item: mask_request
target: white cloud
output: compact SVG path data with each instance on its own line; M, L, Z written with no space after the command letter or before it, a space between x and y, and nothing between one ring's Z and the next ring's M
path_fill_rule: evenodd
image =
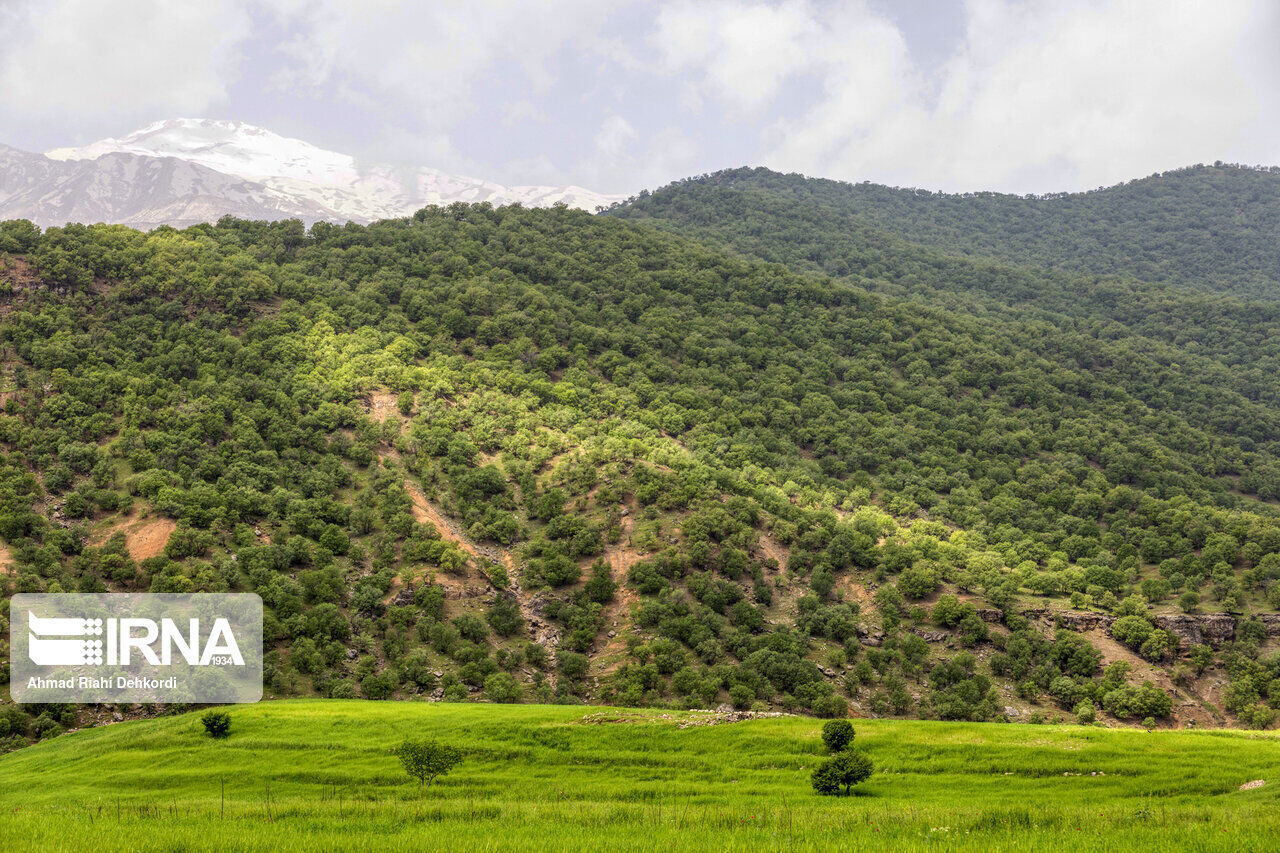
M949 55L913 56L922 44L889 16L927 7L854 0L440 0L425 4L385 0L0 0L0 142L49 147L85 141L85 133L120 135L153 118L209 113L270 124L279 110L295 135L351 139L357 155L485 175L510 183L552 179L620 191L662 183L693 171L753 162L825 176L951 189L1057 190L1087 188L1202 160L1280 163L1280 1L1260 0L965 0L964 24Z
M1245 63L1254 57L1273 55L1280 35L1273 12L1262 4L1225 0L1209 4L1192 0L1128 0L1116 3L1015 5L999 0L979 0L969 5L965 47L945 68L938 102L921 131L949 134L950 144L933 152L934 179L976 187L1042 182L1057 172L1074 188L1093 187L1189 163L1230 157L1262 116L1260 92L1276 80L1251 78Z
M658 17L654 36L668 71L692 77L699 88L687 100L715 98L732 110L766 111L774 117L762 134L766 165L851 180L867 179L940 188L1037 191L1098 186L1193 162L1218 159L1280 159L1280 124L1275 117L1280 37L1280 6L1254 0L1121 0L1078 3L969 0L960 49L927 77L919 70L897 25L861 4L670 3ZM796 111L780 101L786 85L812 80L817 102Z
M598 155L612 161L616 161L623 157L630 142L636 138L638 134L629 122L621 116L609 116L602 124L595 137L596 150Z
M178 112L200 112L226 101L228 83L235 74L237 45L249 32L250 20L241 3L231 0L202 0L198 3L166 2L159 0L43 0L0 5L0 32L5 33L0 53L0 111L26 121L70 120L106 116L155 118Z
M740 112L749 113L761 108L775 97L783 81L812 63L809 43L821 34L809 3L797 0L777 5L719 0L711 2L680 1L664 5L657 14L652 40L668 73L694 72L709 90Z
M641 134L624 116L612 115L602 122L594 137L594 151L574 166L571 173L559 172L554 181L578 183L606 192L623 192L665 184L677 176L687 175L694 166L700 149L698 143L678 127L666 126L648 134Z
M283 23L297 34L282 47L289 65L276 76L279 84L327 88L352 101L378 106L385 113L409 108L423 112L418 117L434 127L446 127L476 110L475 87L487 76L501 72L505 80L536 93L544 92L556 78L548 62L564 49L592 51L609 14L630 0L543 0L534 4L517 0L473 0L466 2L405 3L395 0L272 0Z
M502 119L504 124L509 126L526 122L547 122L547 116L532 99L522 99L515 101L509 101L501 104Z

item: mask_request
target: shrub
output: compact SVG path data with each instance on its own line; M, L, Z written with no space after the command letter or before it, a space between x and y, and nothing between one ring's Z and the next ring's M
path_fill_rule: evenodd
M925 565L911 567L903 572L899 578L897 585L902 595L909 599L916 600L924 598L931 594L936 590L938 582L936 576L932 570Z
M1128 615L1122 617L1115 622L1110 630L1113 638L1137 651L1150 636L1154 629L1150 622L1142 616L1136 615Z
M485 624L479 617L469 614L464 614L453 619L453 624L462 638L475 643L483 643L488 636L488 629Z
M545 668L548 663L549 657L545 647L538 643L534 642L529 642L524 647L524 655L529 664L540 670Z
M1199 644L1192 647L1189 651L1189 658L1198 675L1202 672L1214 663L1215 656L1214 651L1209 645Z
M847 701L836 695L826 697L814 700L811 705L811 709L815 716L820 718L837 719L847 717L849 709Z
M592 567L592 577L585 585L584 589L587 595L591 600L600 604L606 604L613 600L617 589L617 585L612 576L612 572L608 564L601 560L597 560Z
M212 738L219 739L228 737L231 726L231 719L229 714L223 711L212 710L207 712L201 717L201 721L207 734Z
M515 678L510 674L504 672L491 675L485 679L484 686L486 694L491 701L498 703L515 703L520 701L522 697L521 687Z
M932 619L936 624L946 627L955 627L967 615L973 612L972 605L960 602L959 598L953 594L941 595L933 608L931 615Z
M833 753L841 752L853 742L855 735L855 731L851 723L847 720L832 720L824 724L822 731L822 738L829 751Z
M358 696L358 687L351 679L343 679L334 682L329 693L330 697L336 699L352 699Z
M1075 706L1074 711L1079 723L1086 725L1092 724L1096 719L1096 712L1092 703L1086 700L1080 702Z
M486 618L495 633L503 637L510 637L520 632L524 625L518 604L513 596L499 595L487 613Z
M366 698L374 700L381 700L389 698L399 686L399 678L390 670L383 671L367 675L360 682L362 691Z
M1172 700L1166 693L1148 682L1144 682L1140 688L1127 685L1106 692L1102 698L1103 707L1113 715L1119 718L1167 717L1172 709Z
M872 761L865 753L855 750L849 750L840 753L821 763L812 773L811 781L814 789L817 793L825 795L839 795L842 786L847 795L853 786L864 781L872 775L873 769Z
M418 741L406 740L394 751L408 775L419 781L420 787L429 786L437 778L447 773L462 760L460 751L452 747L433 741Z
M1238 716L1242 724L1247 728L1260 730L1269 728L1276 720L1276 712L1265 704L1253 703L1242 709Z
M561 673L567 678L573 681L577 681L586 676L590 662L584 655L569 651L561 651L556 654Z

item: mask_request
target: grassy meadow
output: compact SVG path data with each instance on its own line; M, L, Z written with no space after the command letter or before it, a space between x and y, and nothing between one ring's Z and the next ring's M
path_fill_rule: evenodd
M873 757L877 773L852 797L819 797L810 790L809 772L821 758L820 721L803 717L770 718L710 726L680 726L707 715L612 708L298 700L231 708L233 734L222 742L205 737L197 713L74 732L0 757L0 848L10 850L257 850L522 850L526 849L903 850L1262 850L1280 836L1278 744L1271 734L1218 731L1138 731L1079 727L857 720L857 744ZM407 778L390 750L406 737L439 739L465 750L464 763L424 792ZM1240 791L1240 784L1264 778L1262 788Z

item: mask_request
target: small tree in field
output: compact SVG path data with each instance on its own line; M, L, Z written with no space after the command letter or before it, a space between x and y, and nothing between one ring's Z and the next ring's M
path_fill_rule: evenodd
M428 786L438 777L447 773L462 760L461 753L455 748L433 741L419 741L405 740L395 751L408 775L419 781L420 787Z
M228 737L231 725L231 719L228 713L222 711L210 710L201 717L201 721L208 735L213 738L218 739Z
M849 794L852 786L864 782L873 772L872 760L864 753L856 750L846 750L823 762L813 771L811 779L814 790L822 795L839 795L841 786L845 795Z
M822 731L822 738L829 751L833 753L838 753L850 746L854 739L855 733L853 726L848 720L832 720L824 724Z

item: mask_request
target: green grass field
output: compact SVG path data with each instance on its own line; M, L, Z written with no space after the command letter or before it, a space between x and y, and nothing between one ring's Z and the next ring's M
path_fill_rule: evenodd
M796 716L681 729L679 723L699 715L601 708L306 700L232 707L233 734L223 742L204 737L197 713L76 732L0 757L0 848L8 850L410 850L699 849L732 850L918 849L939 850L1243 850L1272 848L1280 836L1280 744L1269 734L1216 731L1154 732L1073 727L856 720L857 744L872 754L878 771L856 797L817 797L809 787L809 771L821 758L820 721ZM421 793L389 750L407 736L437 738L464 749L467 759L454 772ZM1241 783L1267 779L1260 789L1239 791Z

